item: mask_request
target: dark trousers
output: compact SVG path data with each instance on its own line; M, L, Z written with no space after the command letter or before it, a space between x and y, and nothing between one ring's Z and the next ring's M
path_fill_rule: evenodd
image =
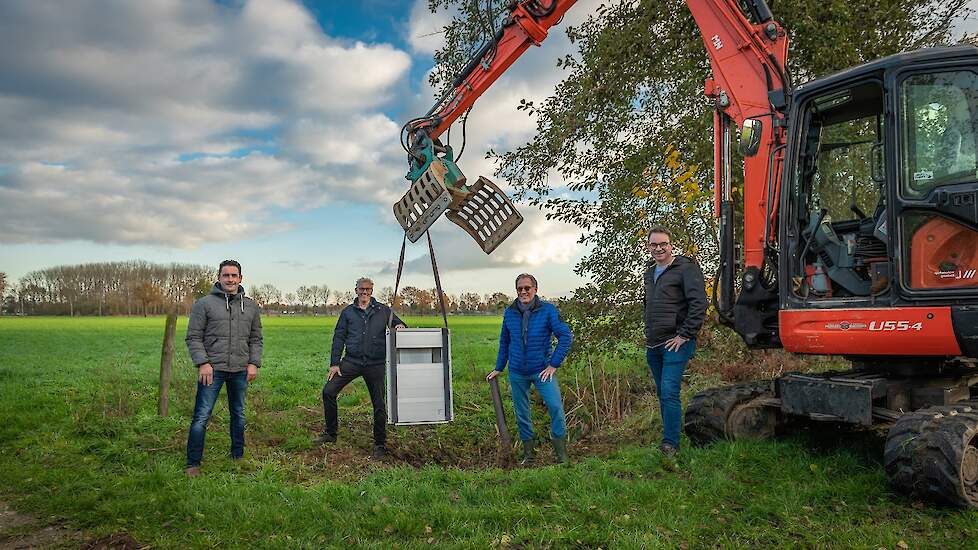
M335 437L337 433L338 423L337 394L348 384L358 377L362 376L366 384L371 399L373 410L373 436L375 445L386 445L386 424L387 418L384 398L385 372L385 364L367 365L359 365L344 361L340 366L341 373L335 376L325 384L322 393L324 407L325 425L325 433Z
M231 456L236 459L243 457L245 441L245 414L244 410L246 393L248 385L246 370L233 373L217 370L213 370L213 382L209 385L205 385L198 381L195 406L191 425L188 436L187 455L187 466L200 466L202 458L207 425L221 389L222 385L226 385L230 415Z

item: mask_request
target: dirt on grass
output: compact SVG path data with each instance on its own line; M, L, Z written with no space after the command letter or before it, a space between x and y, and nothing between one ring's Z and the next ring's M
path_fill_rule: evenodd
M116 550L135 550L146 547L125 533L117 533L106 537L92 538L59 522L49 522L12 510L6 502L0 500L0 550L53 549Z

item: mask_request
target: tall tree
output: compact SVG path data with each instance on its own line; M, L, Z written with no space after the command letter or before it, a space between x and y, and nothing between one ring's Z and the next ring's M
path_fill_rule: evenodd
M701 92L710 67L701 36L683 0L626 0L601 5L583 24L566 30L577 52L557 59L555 68L565 75L552 96L539 103L524 100L518 107L536 120L536 134L525 144L511 151L488 153L497 163L497 174L514 186L516 198L545 211L548 217L578 225L589 251L574 270L592 282L574 292L578 307L565 311L581 330L581 344L625 337L640 339L641 275L646 259L642 245L648 227L661 223L677 231L675 241L682 252L697 257L710 274L716 264L717 242L710 197L712 193L712 104ZM790 35L789 70L799 82L903 50L948 43L950 23L967 12L967 0L875 0L870 4L784 0L771 7ZM445 47L434 54L437 65L429 77L436 89L445 90L471 53L500 25L508 0L428 0L432 9L448 7L460 12L445 29Z
M472 292L467 292L460 295L459 301L460 309L467 312L478 312L482 303L482 299L478 293Z
M310 287L304 285L297 287L295 294L301 306L305 306L313 302L312 293Z
M315 290L314 294L316 303L320 305L324 308L328 305L331 292L329 287L325 284L313 287Z
M148 316L149 308L160 304L164 302L163 292L156 286L152 283L147 281L136 286L135 293L136 298L143 308L143 316Z

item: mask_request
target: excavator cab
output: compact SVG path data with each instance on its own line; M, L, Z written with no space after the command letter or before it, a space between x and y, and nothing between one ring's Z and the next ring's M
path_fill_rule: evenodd
M975 48L968 46L896 56L800 87L796 92L795 158L784 179L785 196L782 275L787 284L788 309L905 306L920 303L978 301L978 101L978 77Z

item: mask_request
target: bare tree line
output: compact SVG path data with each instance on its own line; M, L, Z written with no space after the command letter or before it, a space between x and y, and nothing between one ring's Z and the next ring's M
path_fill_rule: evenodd
M273 285L265 283L249 287L249 295L261 304L266 313L284 312L289 313L336 314L355 299L354 291L331 291L327 285L300 286L293 292L284 293ZM459 294L443 293L447 313L498 313L512 302L512 298L500 292L481 295L472 291ZM437 314L440 310L436 289L425 289L409 286L399 290L396 306L397 311L420 315ZM387 304L393 304L393 287L382 287L374 295L378 300Z
M195 299L209 292L215 280L214 270L207 266L192 264L158 264L137 260L122 262L94 263L58 266L30 272L13 283L0 271L1 312L7 314L32 315L142 315L161 314L174 305L180 313L187 314ZM246 286L247 293L260 304L266 313L336 314L356 297L351 290L331 290L328 285L303 285L290 292L285 292L268 283ZM475 313L500 313L513 299L501 292L483 294L466 292L458 294L443 293L447 312L456 314ZM398 291L397 311L418 315L435 314L440 311L436 290L408 286ZM390 304L394 302L392 287L382 287L375 294L378 300Z
M158 264L137 260L123 262L92 263L57 266L27 273L14 284L7 283L5 274L3 309L5 313L60 315L143 315L163 313L171 305L187 313L195 298L208 291L214 280L213 268L192 264Z

